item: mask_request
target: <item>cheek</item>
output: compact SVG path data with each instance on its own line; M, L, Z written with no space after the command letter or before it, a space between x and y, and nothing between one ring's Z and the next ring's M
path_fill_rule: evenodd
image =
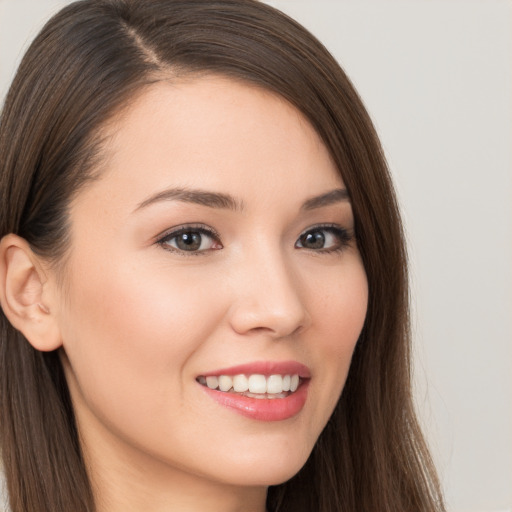
M332 289L324 295L324 302L322 310L324 313L326 349L330 351L334 360L343 365L350 359L363 326L366 316L368 300L368 290L366 276L363 269L359 269L337 285L333 284Z
M366 317L368 298L368 286L364 267L358 258L341 270L341 275L333 276L329 279L324 279L322 288L315 293L310 289L310 296L314 298L310 304L313 324L311 329L314 334L309 345L309 354L315 368L321 369L311 382L318 400L316 407L319 414L311 416L317 423L314 430L317 436L325 425L339 399L347 377L353 353Z
M111 267L101 262L80 265L81 272L76 272L71 287L74 291L66 308L63 334L64 346L72 371L71 377L83 398L89 405L108 410L112 417L132 414L137 407L139 413L154 414L164 404L168 404L170 395L179 398L184 392L184 382L191 377L185 374L187 362L204 340L222 315L215 307L214 297L210 296L210 288L200 288L181 278L179 272L167 279L165 271L144 270L148 266L135 261L130 264L119 257L117 265ZM94 268L94 272L87 272L86 268Z
M350 254L345 265L341 266L338 271L329 273L323 276L317 276L316 282L311 279L306 295L310 297L309 307L312 318L314 330L320 330L324 335L317 342L334 356L338 353L345 360L346 353L352 351L358 338L366 316L368 300L368 285L365 271L362 263L358 255ZM321 286L314 285L321 282Z

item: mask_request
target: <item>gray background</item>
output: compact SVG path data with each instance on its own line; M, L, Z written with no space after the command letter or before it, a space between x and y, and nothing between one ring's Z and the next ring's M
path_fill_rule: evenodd
M270 2L302 22L319 37L340 61L363 97L379 131L395 179L403 210L409 243L414 324L416 402L440 472L451 512L493 512L512 511L512 103L512 2L507 0L330 0L283 0ZM47 0L0 0L0 99L5 93L24 48L50 14L67 2Z

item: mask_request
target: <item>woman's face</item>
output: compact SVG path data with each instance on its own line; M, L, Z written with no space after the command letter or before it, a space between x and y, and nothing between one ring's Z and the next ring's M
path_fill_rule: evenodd
M70 208L72 247L65 269L64 285L55 309L62 338L62 356L86 457L93 474L128 473L136 485L149 476L171 475L241 486L265 486L286 481L302 467L339 399L367 309L367 279L353 236L354 220L342 181L322 141L302 115L282 99L266 91L215 76L154 85L144 92L111 128L101 178L83 188Z

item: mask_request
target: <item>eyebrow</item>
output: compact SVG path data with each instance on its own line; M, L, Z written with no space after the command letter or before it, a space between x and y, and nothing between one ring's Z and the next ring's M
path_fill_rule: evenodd
M194 189L176 188L172 188L157 193L140 203L134 211L136 211L158 202L172 200L196 204L213 208L228 209L236 211L243 211L243 203L237 200L228 194L204 191Z
M196 204L212 208L225 209L236 211L241 211L245 208L243 202L236 199L232 196L228 194L193 189L177 188L171 188L157 193L151 196L142 202L135 208L134 212L153 204L164 201L178 201ZM349 201L349 196L346 189L335 189L320 195L310 198L301 207L301 211L307 211L327 206L341 202Z
M341 202L348 201L350 200L347 189L335 189L326 193L313 197L309 199L302 205L301 210L306 211L327 206Z

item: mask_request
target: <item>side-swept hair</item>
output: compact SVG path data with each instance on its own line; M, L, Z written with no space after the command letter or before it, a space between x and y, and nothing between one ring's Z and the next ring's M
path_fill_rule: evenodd
M27 239L34 251L54 263L61 262L69 249L68 204L84 183L96 178L102 153L101 128L132 101L135 95L155 81L190 74L218 74L259 86L285 98L306 116L326 144L348 190L353 207L357 242L369 281L368 316L356 347L345 388L335 410L305 466L291 481L269 488L268 509L274 512L434 512L444 510L438 481L413 410L410 378L411 366L406 255L398 209L383 154L371 120L349 79L325 48L299 24L265 4L251 0L81 0L63 9L48 22L26 53L9 92L0 119L0 237L13 232ZM12 512L94 512L94 499L81 451L70 397L57 352L39 353L0 314L0 443Z

